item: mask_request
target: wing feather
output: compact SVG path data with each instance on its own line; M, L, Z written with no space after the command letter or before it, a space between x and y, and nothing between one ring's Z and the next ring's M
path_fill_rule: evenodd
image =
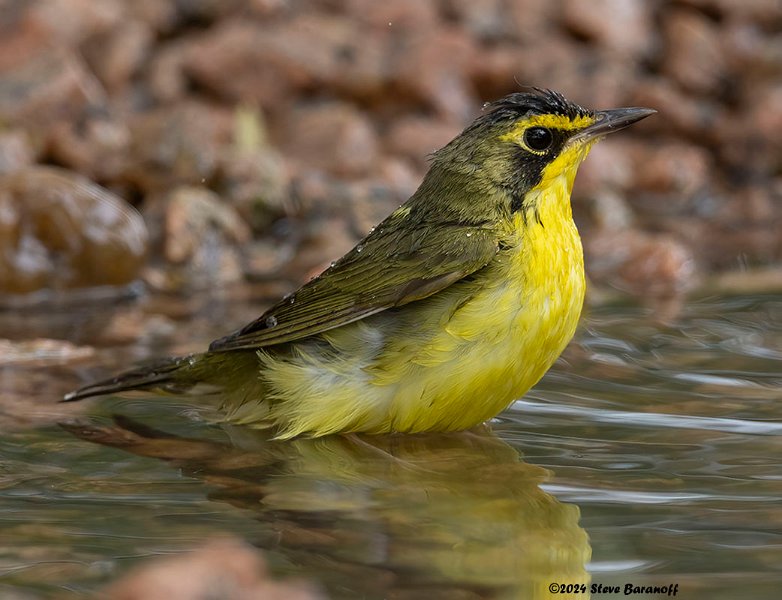
M294 294L278 302L257 319L238 331L211 344L210 351L260 348L297 340L324 332L382 311L430 296L485 266L498 251L498 238L489 223L465 224L441 224L434 228L404 227L400 217L391 216L359 244L323 273L303 286Z

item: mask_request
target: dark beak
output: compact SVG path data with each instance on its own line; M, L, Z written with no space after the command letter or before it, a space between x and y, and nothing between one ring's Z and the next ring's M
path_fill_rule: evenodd
M620 108L595 112L596 122L588 127L579 132L571 138L571 142L580 142L592 140L620 130L657 112L653 109L638 107L633 107L629 108Z

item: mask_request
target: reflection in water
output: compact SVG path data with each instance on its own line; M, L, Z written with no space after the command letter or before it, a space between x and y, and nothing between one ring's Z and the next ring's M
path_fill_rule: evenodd
M190 476L202 479L216 488L210 497L252 511L265 526L263 539L249 540L268 550L281 553L308 576L320 580L335 597L452 598L547 598L551 582L588 584L589 576L585 570L591 551L586 533L579 525L578 507L560 502L538 486L549 478L547 470L521 462L516 451L486 430L441 435L361 437L343 436L285 442L271 442L260 432L239 428L229 429L231 444L177 437L118 416L114 426L71 424L65 427L79 437L136 454L166 460Z

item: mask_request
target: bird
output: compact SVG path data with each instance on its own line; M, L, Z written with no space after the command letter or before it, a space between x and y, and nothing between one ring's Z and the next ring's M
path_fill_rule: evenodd
M583 306L586 284L581 240L573 219L570 198L577 169L597 141L656 112L642 107L590 110L549 89L523 88L491 103L456 137L430 157L430 167L414 194L331 266L239 330L212 342L206 352L164 359L88 385L64 396L63 401L136 390L161 393L217 396L222 418L231 423L271 429L276 439L355 433L375 434L463 431L490 420L536 385L574 336Z

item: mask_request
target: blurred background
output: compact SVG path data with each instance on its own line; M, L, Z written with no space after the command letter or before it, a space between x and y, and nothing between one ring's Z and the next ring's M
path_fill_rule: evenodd
M176 585L190 584L198 598L228 576L266 587L266 571L320 583L333 598L546 598L550 582L679 584L687 598L775 597L782 584L780 379L782 329L782 1L767 0L0 0L0 596L23 599L86 597L146 557L181 552L216 534L233 534L184 560L158 563ZM596 146L578 175L572 203L587 255L589 308L574 342L537 387L493 421L489 430L450 436L307 440L275 445L248 429L211 426L191 399L103 399L94 403L57 403L63 393L143 360L195 351L257 317L268 305L335 260L413 193L427 168L428 155L449 141L490 102L523 86L548 87L589 108L648 106L659 113ZM252 598L323 597L299 587ZM153 576L135 597L149 599L166 588ZM107 595L121 597L122 580Z
M777 0L436 0L311 0L0 0L0 293L14 306L62 290L145 282L147 289L180 292L285 277L291 287L336 259L413 192L427 169L427 155L446 143L479 113L483 104L526 85L552 88L587 107L649 106L660 114L597 146L579 173L573 203L585 244L593 303L605 290L649 301L703 290L740 291L782 288L782 4Z

